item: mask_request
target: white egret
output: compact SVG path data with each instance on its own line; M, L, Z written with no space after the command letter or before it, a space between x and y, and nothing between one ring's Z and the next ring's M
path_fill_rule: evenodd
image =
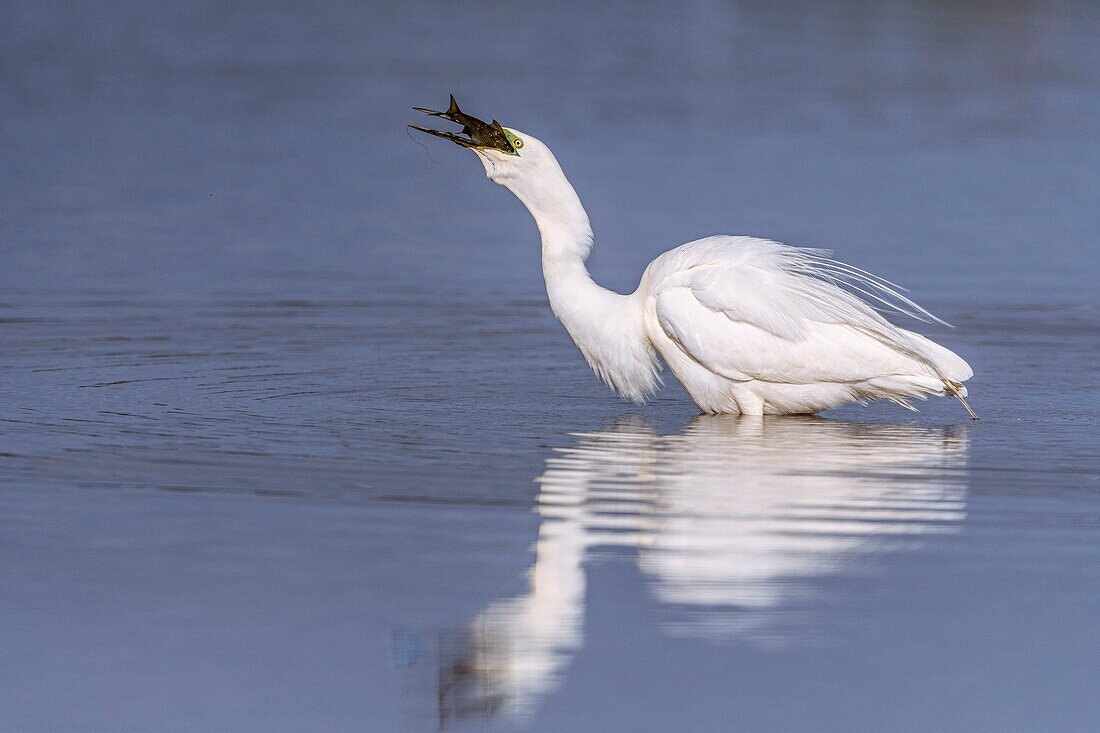
M974 374L966 362L952 351L886 320L875 308L925 321L942 322L899 292L896 285L860 269L829 258L825 251L791 247L767 240L742 236L713 236L684 244L659 256L646 269L635 292L625 296L598 286L584 266L593 244L593 231L581 202L549 148L533 136L462 113L452 95L448 111L415 110L462 125L459 133L409 126L474 150L490 179L511 190L530 211L541 234L543 272L551 308L596 374L623 397L641 403L658 388L662 358L704 413L757 415L813 413L844 404L884 398L913 409L908 400L933 395L956 396L974 419L978 416L966 404L963 382Z

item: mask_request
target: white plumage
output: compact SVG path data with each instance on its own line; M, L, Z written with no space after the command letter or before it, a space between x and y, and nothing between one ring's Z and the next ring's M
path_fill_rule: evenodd
M851 401L885 398L907 405L906 399L953 390L966 395L961 383L973 375L968 365L957 355L912 332L894 326L851 291L860 292L892 310L929 320L932 316L897 292L890 284L825 257L821 251L799 249L755 238L718 236L692 242L661 256L647 269L637 294L644 301L646 335L703 411L716 413L777 414L814 412Z
M584 267L594 239L587 214L551 151L539 140L519 131L488 125L458 111L452 97L452 111L432 114L457 121L474 130L473 141L427 130L475 150L490 179L510 189L532 213L542 237L542 263L551 307L597 375L623 397L641 403L659 387L660 358L665 362L703 412L753 415L813 413L843 404L885 398L910 408L909 399L952 394L967 408L963 383L973 372L961 357L920 335L889 323L875 308L926 321L939 321L884 279L832 259L822 250L802 249L751 237L715 236L684 244L658 257L647 268L635 293L620 296L595 284Z

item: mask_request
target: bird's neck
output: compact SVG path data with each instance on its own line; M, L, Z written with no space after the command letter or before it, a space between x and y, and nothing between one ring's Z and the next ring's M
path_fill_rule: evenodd
M509 186L534 217L542 238L542 267L551 309L563 325L592 368L602 380L625 397L641 403L658 385L658 362L644 331L642 306L633 295L622 295L601 287L592 280L585 263L593 244L593 234L588 217L576 193L562 172L558 168L539 178L537 186L527 188L521 185Z

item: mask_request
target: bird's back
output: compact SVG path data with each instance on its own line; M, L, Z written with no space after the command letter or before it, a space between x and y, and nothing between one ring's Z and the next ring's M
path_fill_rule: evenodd
M883 397L904 403L908 398L949 391L973 374L967 364L954 353L917 334L891 324L871 306L927 321L939 320L900 293L894 284L828 257L823 251L796 248L757 238L720 236L689 242L658 257L645 272L636 295L645 303L649 338L698 403L708 412L753 411L812 412L849 401Z

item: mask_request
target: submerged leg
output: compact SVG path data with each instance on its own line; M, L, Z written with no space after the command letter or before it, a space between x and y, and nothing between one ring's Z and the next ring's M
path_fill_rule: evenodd
M944 380L945 392L959 400L959 401L969 414L972 419L976 420L980 419L976 412L971 408L960 390L960 385L956 383Z

